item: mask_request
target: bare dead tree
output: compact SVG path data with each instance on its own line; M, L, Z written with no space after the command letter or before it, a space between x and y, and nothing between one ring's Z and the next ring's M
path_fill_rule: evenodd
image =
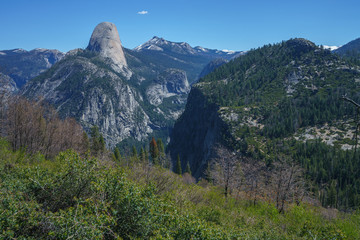
M243 176L240 163L240 158L236 154L232 152L228 149L222 146L217 146L215 150L217 157L210 165L209 172L207 173L210 178L214 183L214 184L223 187L225 197L232 193L233 190L238 188L242 182Z
M274 163L274 167L271 173L271 184L270 182L271 195L274 201L275 201L276 207L281 214L284 210L285 202L295 202L299 204L304 196L305 192L305 183L303 179L303 172L301 168L292 161L289 161L285 159L280 159Z
M68 118L62 121L58 116L56 111L48 106L44 106L41 102L30 101L20 97L14 97L9 100L0 128L6 137L14 150L24 149L27 152L31 154L40 153L44 154L46 158L52 158L60 152L70 148L82 153L86 151L84 137L84 132L79 124L74 119Z
M252 204L256 205L258 199L261 198L265 198L266 192L266 186L265 188L268 171L267 173L265 165L263 162L255 160L256 159L245 159L242 163L242 169L245 177L245 181L242 189L247 195L250 200L251 200Z

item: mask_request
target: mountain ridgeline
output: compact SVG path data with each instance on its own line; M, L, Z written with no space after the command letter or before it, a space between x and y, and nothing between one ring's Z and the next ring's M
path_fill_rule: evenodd
M167 140L174 122L183 111L190 87L190 83L195 81L206 64L216 58L222 57L231 58L240 52L228 52L206 49L200 47L194 48L185 43L175 43L155 37L146 43L133 50L127 49L122 47L118 32L114 24L105 22L96 26L86 49L76 49L68 52L64 58L47 71L32 80L21 90L21 94L33 99L40 97L54 105L62 117L75 117L88 132L93 125L98 125L109 147L113 147L120 142L134 144L143 142L153 136Z
M356 38L358 39L353 40L337 49L334 52L342 56L353 58L360 59L360 38Z
M22 49L4 50L0 51L0 91L4 91L10 94L14 93L24 85L26 84L26 82L35 77L49 68L54 64L63 58L65 54L57 50L42 49L38 48L30 51L27 51Z
M292 159L306 169L309 178L319 186L315 188L321 196L323 205L328 204L329 190L332 184L338 188L338 206L358 206L360 202L360 188L358 175L360 163L358 154L351 157L353 153L341 149L351 149L354 144L351 120L357 110L350 104L340 99L345 94L359 103L360 66L343 59L327 50L318 47L310 41L303 39L291 39L291 40L250 51L245 55L237 58L220 67L193 85L184 112L175 124L169 146L174 165L178 155L180 156L183 169L188 162L196 178L205 177L205 171L216 156L215 151L216 147L221 145L236 151L246 158L264 162L269 167L280 158ZM322 154L315 154L318 150ZM313 155L305 150L311 151Z

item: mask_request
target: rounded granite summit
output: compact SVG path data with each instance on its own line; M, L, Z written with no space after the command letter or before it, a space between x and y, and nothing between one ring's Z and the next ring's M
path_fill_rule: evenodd
M302 38L293 38L295 39L291 39L287 41L286 42L286 46L289 48L294 50L298 52L308 52L316 49L316 45L312 42L306 39Z
M121 69L124 67L127 67L127 63L122 47L120 39L117 28L116 28L115 24L108 22L102 22L96 26L93 32L87 49L91 51L99 53L102 57L111 59L115 65Z

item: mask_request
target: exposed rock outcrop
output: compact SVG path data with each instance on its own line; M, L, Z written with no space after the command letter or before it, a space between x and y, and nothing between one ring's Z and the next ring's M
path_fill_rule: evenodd
M106 141L108 146L113 147L119 142L128 137L132 137L140 141L145 139L152 130L149 126L151 125L149 118L140 105L138 101L139 97L139 93L127 84L121 76L113 72L94 63L90 59L80 56L82 52L77 52L78 55L67 57L49 72L42 75L27 84L22 94L31 98L42 97L56 107L59 113L63 116L75 117L87 131L94 125L98 126Z
M151 104L157 106L162 103L164 98L175 96L179 96L188 94L190 90L190 86L187 79L186 72L176 69L168 69L159 76L158 80L147 89L146 94Z
M106 22L102 22L96 26L93 32L87 48L89 50L98 53L105 59L112 61L111 64L112 67L115 71L123 73L128 79L130 78L132 73L128 68L126 59L123 51L122 46L117 28L113 23Z
M0 97L3 96L7 97L11 95L17 91L18 90L16 86L16 84L14 80L8 76L3 74L0 71Z

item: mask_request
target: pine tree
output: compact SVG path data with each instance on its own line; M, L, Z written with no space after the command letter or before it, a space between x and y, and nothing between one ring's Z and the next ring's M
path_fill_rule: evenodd
M120 161L121 156L120 153L119 149L116 147L114 151L114 156L116 161Z
M158 156L158 160L157 162L163 167L165 167L166 163L165 163L166 161L164 149L164 145L162 141L162 139L158 139L157 141L157 145L159 154Z
M97 126L93 126L91 129L91 151L94 155L98 155L99 153L103 153L105 150L105 141L102 135L101 135Z
M137 157L138 153L137 154L137 150L135 146L132 146L132 155L130 156L135 157Z
M191 176L192 174L189 162L187 162L186 169L185 168L185 173L189 173Z
M84 150L82 151L87 152L89 149L90 151L90 142L87 134L84 130L82 139L83 145Z
M100 153L106 152L105 151L106 147L105 146L105 141L102 135L103 134L100 134L99 141L99 147Z
M146 155L143 147L142 146L139 154L139 158L141 162L146 162Z
M159 138L157 141L158 150L160 154L163 153L164 153L164 145L162 139Z
M154 164L157 164L158 162L159 150L156 142L154 137L152 137L152 141L151 139L149 146L150 155Z
M181 162L180 157L178 154L177 159L175 170L175 174L176 173L180 175L182 174Z
M337 199L336 198L336 186L335 188L336 182L333 180L331 184L330 188L328 192L328 205L331 207L336 207L337 203L336 204Z

